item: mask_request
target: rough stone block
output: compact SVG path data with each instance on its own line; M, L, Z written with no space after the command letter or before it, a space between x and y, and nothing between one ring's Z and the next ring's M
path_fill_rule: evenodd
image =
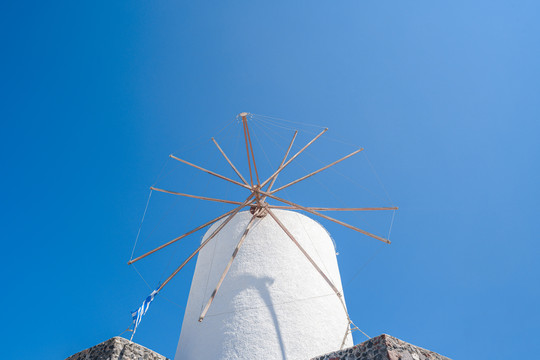
M99 344L68 357L66 360L170 360L165 357L149 349L121 337L114 337Z
M355 346L313 358L312 360L450 360L449 358L428 350L416 346L393 337L386 334L383 334Z

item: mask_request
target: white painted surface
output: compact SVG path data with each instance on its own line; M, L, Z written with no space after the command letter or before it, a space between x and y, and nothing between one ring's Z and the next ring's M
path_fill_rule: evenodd
M346 314L339 300L330 287L278 225L269 215L257 221L249 233L203 322L197 322L202 309L207 302L251 217L248 211L237 214L199 254L188 300L175 360L209 359L307 359L339 349L347 328ZM333 243L326 230L314 220L295 212L275 210L273 211L341 292L342 287ZM209 229L204 238L210 235L217 227L218 222ZM349 333L345 346L353 346L352 339Z

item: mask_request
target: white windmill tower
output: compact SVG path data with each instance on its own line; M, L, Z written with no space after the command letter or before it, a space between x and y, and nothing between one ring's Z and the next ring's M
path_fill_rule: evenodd
M350 211L395 210L398 207L345 208L323 208L305 207L276 196L277 192L308 178L364 150L359 149L340 159L298 179L276 189L272 189L278 175L298 156L323 134L324 130L289 158L289 154L296 137L296 131L279 167L267 180L260 181L252 146L246 113L241 113L250 175L249 183L240 173L216 141L212 139L222 155L238 176L240 181L231 179L171 155L171 158L249 190L249 196L241 202L190 195L152 187L153 191L238 205L234 209L130 261L131 264L211 224L199 247L157 288L158 293L193 257L198 256L182 327L175 360L210 359L306 359L352 345L351 331L356 328L349 317L344 298L334 245L328 233L318 222L296 211L302 211L334 222L386 243L391 241L320 213L320 211ZM266 199L277 200L285 205L270 205ZM211 293L207 293L207 283L216 284ZM214 248L206 247L210 242L214 243Z

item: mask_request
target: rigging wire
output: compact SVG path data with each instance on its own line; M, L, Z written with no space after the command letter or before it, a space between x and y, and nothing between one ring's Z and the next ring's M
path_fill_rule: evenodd
M211 140L212 139L208 139L206 133L203 135L196 139L186 144L179 148L175 151L173 151L173 153L177 153L181 151L183 152L192 150ZM224 126L213 136L215 137L225 130L237 120L237 116L235 116L232 120L228 121L225 126ZM210 129L210 133L213 133L213 129ZM200 141L204 139L206 140L202 141ZM217 128L216 126L214 129Z
M374 166L372 164L367 155L367 153L364 153L364 155L367 161L376 177L380 185L383 189L388 199L388 200L394 207L393 202L390 197L388 192L387 192L386 188L383 183L378 174L375 170Z
M150 190L143 215L139 226L135 241L131 254L129 262L130 261L133 259L134 252L140 235L141 230L146 214L150 200L152 193L153 190L151 188Z
M251 113L250 115L257 117L261 117L271 119L273 119L285 122L297 124L302 125L310 126L320 128L325 128L325 126L324 126L313 124L288 120L271 116L268 115L256 114Z
M296 127L287 126L276 121L271 120L266 118L262 118L255 116L255 120L257 120L265 123L268 125L274 126L293 131L298 130L298 128ZM340 143L346 145L354 147L358 147L358 144L348 142L340 138L329 135L325 135L325 138L334 142ZM308 133L317 135L316 134L318 133L313 131L305 129L302 129L302 131ZM327 128L323 126L322 126L319 128Z
M167 270L171 264L173 259L179 251L180 247L176 245L176 247L171 253L168 260L166 265L163 269L163 271L158 279L159 279L158 283L161 283L166 274ZM198 210L200 206L201 202L197 201L192 211L191 212L189 217L186 223L190 224ZM209 185L211 177L208 177L205 187L203 192L205 192ZM176 201L176 205L180 202L180 198L179 197Z
M130 265L134 267L133 268L149 289L151 291L155 290L149 284L139 271L133 264ZM182 306L175 302L170 299L164 295L160 294L162 298L163 298L174 305L175 305L180 308L184 308Z
M330 297L330 296L334 297L336 296L335 292L330 294L327 294L314 296L305 298L291 300L273 304L269 305L263 305L238 309L231 311L223 312L212 314L207 314L206 317L210 317L217 316L234 313L238 313L248 311L264 308L274 308L278 306L301 302L314 299L326 297Z

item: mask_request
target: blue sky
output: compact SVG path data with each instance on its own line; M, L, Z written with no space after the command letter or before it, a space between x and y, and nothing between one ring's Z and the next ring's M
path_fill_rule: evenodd
M532 339L539 337L540 249L537 232L540 173L539 159L540 27L537 17L540 7L536 1L393 2L389 1L209 2L69 2L43 3L18 1L3 4L0 25L2 32L1 83L3 199L0 220L3 236L0 266L5 293L1 301L5 358L30 359L60 359L121 333L130 323L130 314L150 291L128 262L149 189L166 164L158 183L178 190L240 198L227 184L212 180L166 160L170 152L228 172L209 140L241 110L330 128L328 135L299 162L309 170L355 149L350 143L365 147L365 153L339 169L355 182L330 173L288 192L289 198L309 205L398 205L389 246L323 221L336 241L347 303L354 321L371 336L386 333L457 359L501 359L530 357ZM193 266L176 278L155 300L134 340L169 357L174 356ZM153 195L137 253L226 211L226 205L210 205ZM140 273L153 287L197 244L200 234L139 266ZM388 231L389 218L343 214L343 219L382 234ZM275 122L253 124L263 144L272 138L282 145L287 132ZM218 139L241 162L241 152L234 153L240 128L234 122ZM267 145L270 163L283 154L281 149ZM301 125L304 142L317 127ZM299 166L282 179L305 173ZM329 197L321 183L337 192ZM151 231L165 215L163 225Z

